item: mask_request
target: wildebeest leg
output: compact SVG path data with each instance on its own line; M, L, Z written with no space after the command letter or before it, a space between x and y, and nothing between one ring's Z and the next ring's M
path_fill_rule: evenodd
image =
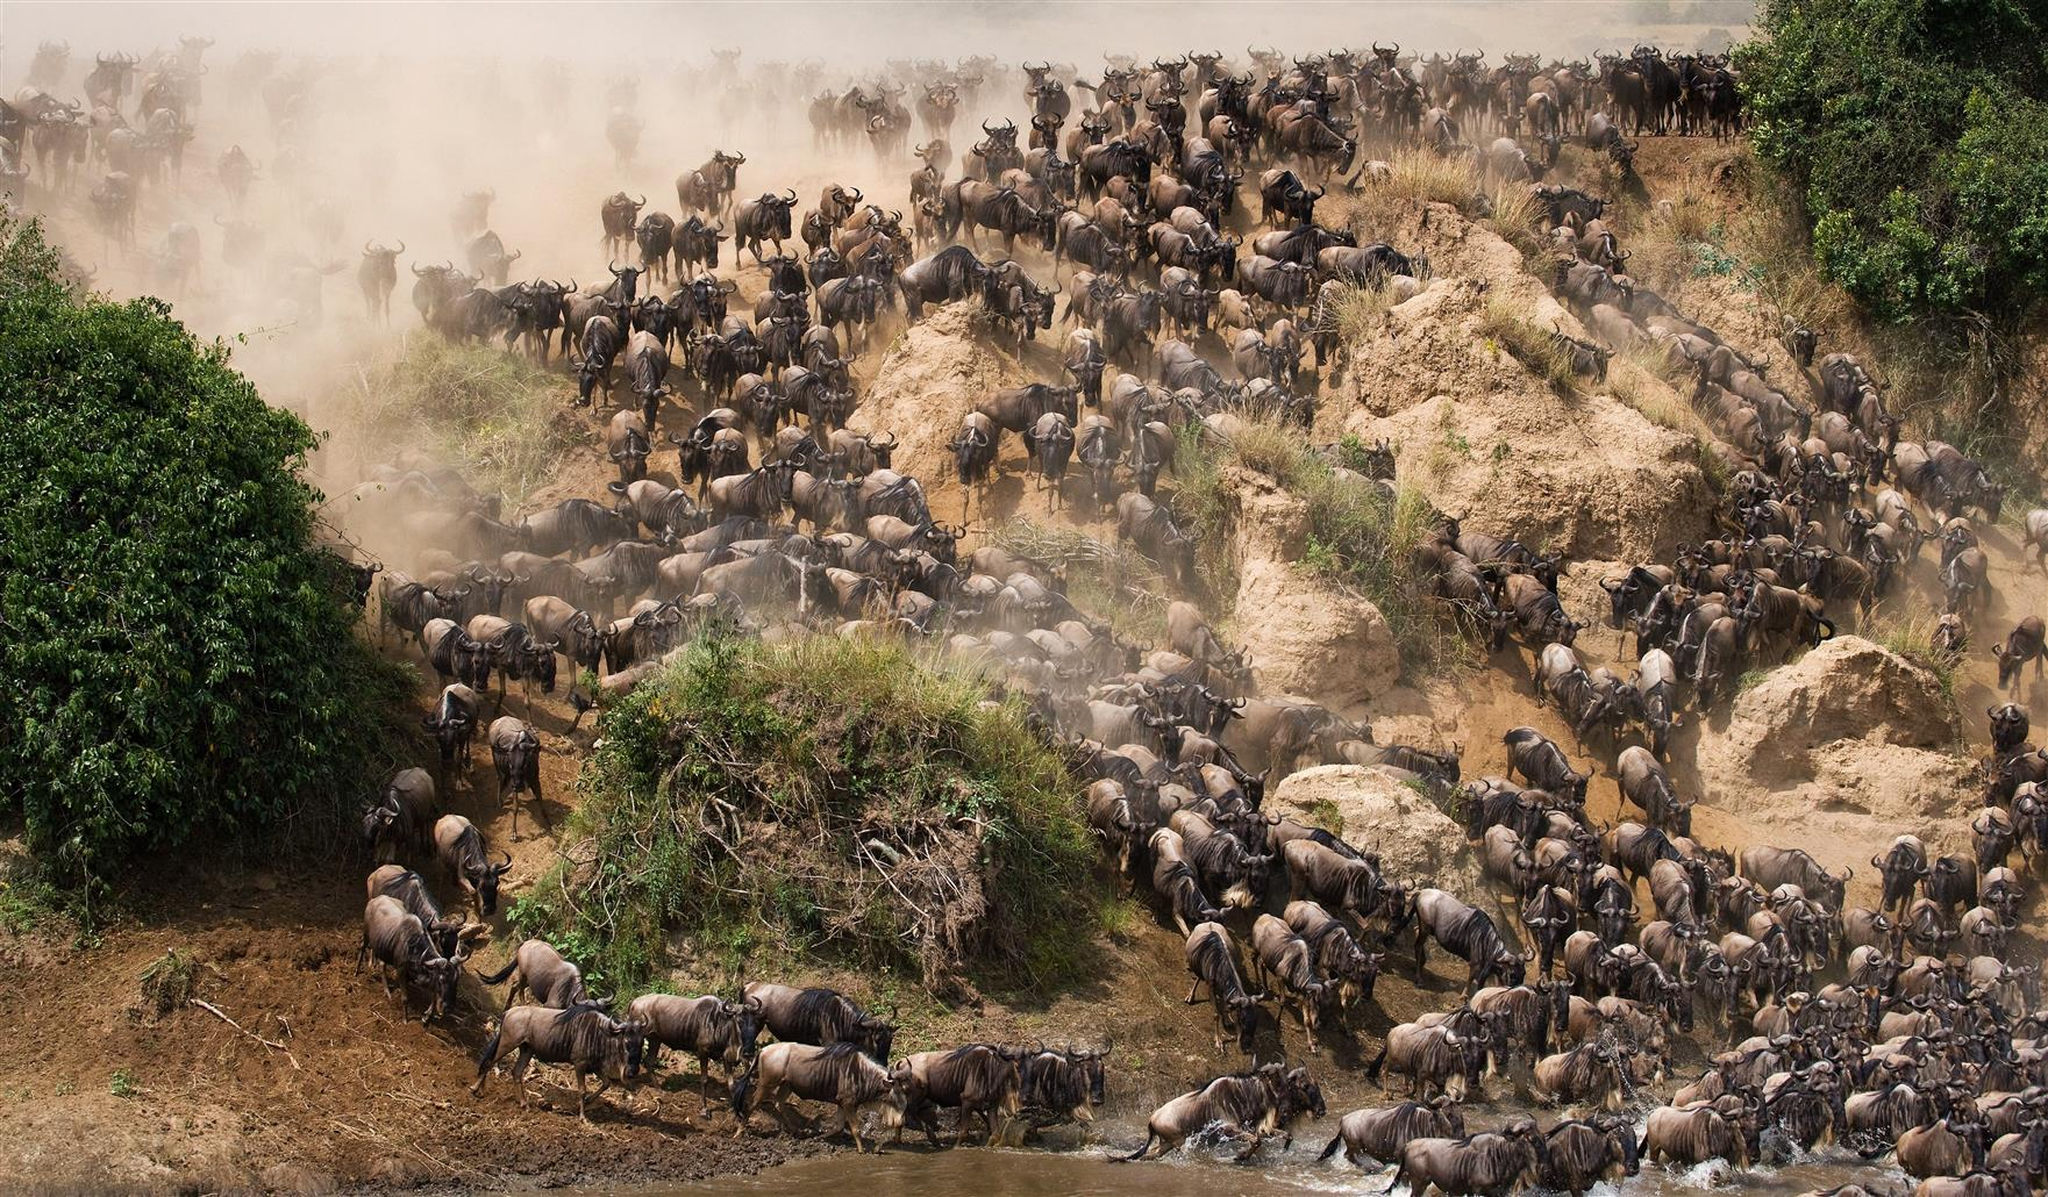
M1264 1143L1266 1136L1265 1132L1240 1131L1235 1134L1228 1136L1234 1140L1240 1139L1248 1135L1251 1140L1250 1144L1237 1155L1233 1157L1233 1163L1240 1164L1248 1164Z
M528 1095L524 1082L524 1074L533 1055L527 1046L522 1045L519 1049L509 1073L510 1079L517 1089L522 1109L528 1106Z
M1189 994L1184 1004L1197 1004L1197 994L1202 983L1202 979L1198 976L1193 983L1190 988Z

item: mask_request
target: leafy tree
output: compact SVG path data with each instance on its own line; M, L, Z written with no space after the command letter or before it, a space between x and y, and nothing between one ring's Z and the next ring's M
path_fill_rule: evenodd
M1790 176L1811 224L1814 254L1822 269L1881 317L1895 320L1962 309L2021 312L2042 296L2048 277L2048 106L2048 61L2040 49L2048 8L2038 0L1767 0L1760 13L1757 39L1740 48L1737 59L1760 153Z
M72 293L38 227L0 223L0 495L0 674L10 706L0 724L0 809L22 818L32 846L58 879L89 890L114 879L147 853L269 832L287 823L333 831L363 790L367 757L385 747L385 714L403 693L402 677L359 644L343 565L315 543L314 491L301 475L316 436L293 414L267 406L218 344L201 345L153 298L118 304Z

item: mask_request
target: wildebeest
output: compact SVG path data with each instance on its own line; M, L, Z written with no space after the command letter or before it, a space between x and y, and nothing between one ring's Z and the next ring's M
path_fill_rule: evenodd
M1485 912L1465 904L1444 891L1427 887L1415 893L1413 950L1418 977L1425 968L1425 939L1434 938L1447 951L1465 960L1470 968L1466 992L1470 993L1497 976L1510 986L1522 984L1528 961L1534 959L1534 952L1518 953L1506 947L1494 922Z
M693 998L664 994L646 994L634 999L627 1010L628 1020L645 1026L649 1051L646 1065L653 1068L663 1047L697 1055L704 1084L709 1085L709 1063L714 1059L721 1061L729 1081L745 1059L755 1055L759 1021L755 1008L745 1002L732 1002L710 994Z
M940 1107L959 1110L954 1146L964 1141L973 1118L980 1117L987 1131L986 1142L993 1145L1004 1128L1001 1123L1017 1117L1021 1109L1021 1084L1017 1052L988 1044L971 1044L952 1049L915 1053L900 1062L905 1071L906 1107L903 1125L918 1123L933 1146L937 1146L933 1113Z
M835 1133L842 1126L850 1132L858 1151L866 1151L860 1121L870 1112L880 1113L885 1130L902 1124L908 1093L908 1064L887 1068L849 1041L826 1046L784 1041L761 1048L748 1071L734 1084L732 1105L739 1124L734 1137L745 1131L748 1117L761 1101L785 1128L791 1127L793 1114L786 1102L792 1097L835 1105L838 1123L825 1133Z
M511 855L505 852L503 862L492 863L481 834L463 815L446 814L435 823L433 831L438 860L460 887L466 900L476 903L481 913L488 915L495 912L500 881L511 868Z
M1369 1160L1376 1162L1398 1160L1404 1147L1411 1140L1424 1137L1457 1138L1466 1134L1462 1112L1455 1100L1446 1095L1426 1103L1410 1101L1384 1108L1355 1110L1342 1116L1336 1134L1320 1153L1319 1160L1327 1160L1341 1148L1349 1162L1363 1166Z
M579 1119L587 1121L586 1077L596 1075L601 1082L593 1094L600 1095L614 1083L631 1084L639 1076L646 1028L638 1022L614 1020L603 1006L585 1003L558 1010L544 1006L523 1006L507 1009L479 1057L476 1081L470 1090L479 1097L496 1062L508 1053L517 1052L511 1071L512 1082L519 1087L521 1108L528 1104L523 1075L531 1060L571 1066L576 1080Z
M1149 1118L1146 1143L1126 1159L1158 1159L1198 1132L1211 1131L1234 1141L1250 1140L1235 1158L1244 1163L1271 1137L1278 1135L1291 1144L1290 1125L1304 1114L1320 1118L1326 1110L1320 1089L1304 1068L1287 1069L1280 1064L1268 1064L1253 1072L1221 1076L1160 1106Z
M426 769L411 767L397 773L383 788L379 800L364 812L363 831L366 844L380 861L394 860L401 849L417 848L426 844L436 815L436 797L433 777Z
M530 993L535 1003L562 1010L589 1001L579 968L561 956L553 946L540 939L529 939L522 942L503 969L479 978L485 985L495 985L511 978L512 984L507 994L506 1007L514 1006L522 992Z
M1257 1023L1255 1012L1268 995L1250 993L1244 988L1238 968L1234 943L1228 931L1218 922L1199 923L1189 934L1185 946L1187 969L1194 978L1185 1004L1194 1004L1202 987L1208 987L1220 1030L1235 1030L1240 1051L1251 1053L1255 1039Z
M1428 1137L1413 1138L1403 1146L1393 1186L1406 1183L1414 1194L1424 1194L1432 1187L1457 1197L1473 1194L1501 1197L1540 1183L1547 1145L1532 1119L1519 1116L1497 1132L1483 1132L1458 1138Z
M421 1022L449 1012L455 1002L459 976L473 946L459 938L453 955L444 955L432 932L395 897L383 894L370 898L365 907L362 939L357 958L358 970L367 958L375 957L388 996L391 991L391 974L395 972L403 986L425 990L429 1000Z
M1440 1093L1459 1101L1478 1091L1489 1054L1483 1037L1469 1032L1460 1034L1449 1021L1405 1023L1395 1026L1388 1033L1379 1053L1365 1067L1365 1076L1377 1085L1384 1067L1410 1077L1416 1097L1426 1099Z
M831 989L819 987L801 989L768 982L748 982L743 989L743 1000L758 1011L762 1023L778 1040L819 1045L852 1042L878 1062L887 1062L895 1029L890 1023L867 1013L849 999Z

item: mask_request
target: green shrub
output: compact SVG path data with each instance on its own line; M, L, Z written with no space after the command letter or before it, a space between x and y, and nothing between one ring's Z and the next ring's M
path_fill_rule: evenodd
M757 957L800 951L830 954L862 967L909 970L936 993L970 976L991 985L1044 988L1077 975L1104 896L1093 874L1095 853L1077 807L1078 784L1030 727L1016 701L987 707L983 681L926 665L902 648L821 637L771 645L751 638L707 636L604 715L603 738L578 779L584 799L567 832L567 859L511 915L524 933L547 935L602 988L635 993L682 964L736 974Z
M1737 58L1759 153L1790 176L1810 223L1813 251L1824 271L1882 319L1955 314L1958 309L2026 309L2048 289L2048 61L2038 50L2044 32L2039 5L2020 0L1767 0L1759 13L1758 38L1739 49Z
M315 543L314 492L301 475L316 438L295 415L266 406L220 345L201 345L152 298L119 304L74 296L58 278L58 263L35 226L0 224L0 494L0 670L12 708L0 727L0 809L23 818L32 851L64 885L86 890L121 875L145 853L244 841L285 826L336 834L389 747L384 716L404 695L402 677L359 644L345 568Z

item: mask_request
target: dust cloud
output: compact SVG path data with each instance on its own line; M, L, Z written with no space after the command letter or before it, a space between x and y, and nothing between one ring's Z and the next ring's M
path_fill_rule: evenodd
M492 191L488 224L518 256L511 278L605 279L597 207L613 191L647 196L650 211L677 212L675 180L719 148L746 152L739 194L794 187L808 210L824 182L844 179L892 207L907 207L908 156L880 160L864 145L827 153L814 146L806 109L816 94L884 76L911 85L970 55L994 61L951 132L956 161L983 118L1024 120L1019 61L1052 60L1063 78L1099 76L1105 50L1143 58L1214 49L1242 62L1248 44L1296 51L1395 40L1411 51L1480 49L1576 56L1642 39L1687 45L1716 27L1739 30L1753 6L1746 0L1641 5L1558 0L1519 4L1083 3L491 4L0 4L0 92L17 97L44 42L69 44L69 64L48 91L62 101L84 100L83 78L101 52L147 57L188 37L212 38L181 172L141 190L133 243L125 246L96 226L87 193L106 167L89 164L66 188L32 172L25 203L109 295L158 294L201 336L236 338L236 362L272 399L323 425L322 397L421 322L408 301L411 265L465 260L468 236L450 217L464 192ZM367 317L355 277L366 241L404 246L389 331ZM238 205L220 183L217 164L236 145L257 165L255 184ZM190 269L178 269L169 250L179 225L196 230L201 251ZM605 129L622 112L640 128L631 156L616 154ZM1636 20L1652 8L1686 23L1641 27Z

